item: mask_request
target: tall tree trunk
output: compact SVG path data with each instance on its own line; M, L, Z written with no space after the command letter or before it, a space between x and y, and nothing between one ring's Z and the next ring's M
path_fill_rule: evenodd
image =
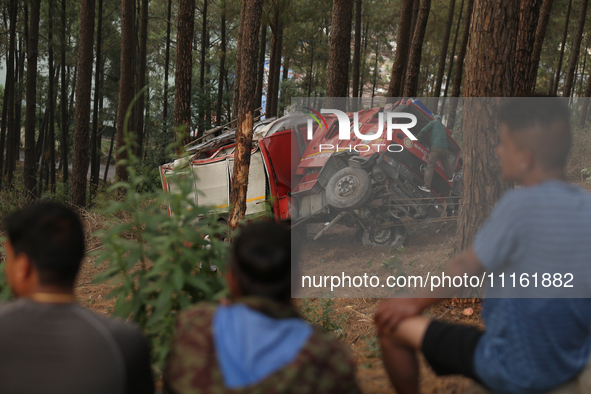
M407 74L405 79L404 92L404 96L409 97L416 96L417 92L420 67L423 43L431 5L431 0L422 0L421 3L414 33L408 63Z
M563 97L569 97L571 94L571 90L574 84L574 79L575 69L577 65L580 49L586 16L587 7L589 0L581 0L581 6L576 30L574 33L573 47L572 47L567 71L565 84L564 88Z
M434 90L433 96L437 98L437 102L440 95L443 78L445 70L449 40L451 34L451 30L453 22L455 5L455 0L450 0L449 5L447 21L445 30L441 52L440 57L436 82ZM434 106L435 112L438 106ZM453 61L453 51L452 53L452 63Z
M105 167L104 177L103 179L103 183L107 183L108 172L112 155L113 147L116 134L117 133L113 132L111 138L109 151Z
M530 79L529 74L532 65L533 59L530 55L535 39L535 35L539 18L539 12L542 0L534 0L530 1L521 1L520 4L518 28L513 67L514 72L513 79L513 96L526 96L532 93L532 87L529 82Z
M100 146L100 138L97 137L98 133L99 102L102 95L101 72L102 62L101 57L102 31L102 22L103 0L98 0L97 36L96 41L96 53L95 76L95 86L93 109L92 131L90 148L91 152L90 171L91 175L90 186L90 200L93 201L97 191L99 180L99 170L100 164L98 151Z
M68 156L69 152L68 137L69 132L68 109L67 86L68 82L66 78L66 28L67 24L66 5L66 0L62 0L62 13L61 18L62 22L61 31L61 102L61 135L61 163L63 174L63 183L67 184L69 179Z
M54 76L55 72L54 64L53 32L53 4L53 0L48 0L48 15L49 25L48 40L49 52L48 56L49 70L49 74L51 77L49 81L48 94L49 98L48 103L49 118L48 141L49 150L48 154L49 162L49 188L52 193L55 193L56 189L55 150L55 84ZM55 77L57 79L59 76L59 72Z
M558 86L560 79L560 74L562 66L563 59L566 42L568 32L568 28L570 20L570 13L572 4L572 0L569 0L565 21L565 24L561 46L561 49L560 53L556 72L556 76L554 80L554 84L553 93L555 95L557 94Z
M257 76L256 97L255 108L259 108L262 107L262 100L264 81L264 70L266 50L267 23L265 18L262 23L261 30L260 45ZM224 34L223 30L221 34Z
M191 95L192 63L192 42L194 31L195 0L180 0L177 33L177 49L175 79L175 105L174 109L175 117L175 129L180 127L185 126L183 132L189 134L191 130L191 105L190 107Z
M24 179L24 186L29 198L34 198L35 185L36 181L35 164L35 134L36 112L36 97L37 91L36 87L39 31L40 10L41 0L31 0L31 15L29 37L27 45L27 71L26 94L25 144Z
M280 6L278 1L275 5L274 17L273 22L271 25L272 34L273 34L271 45L271 51L270 56L267 88L266 107L265 111L266 117L276 116L273 110L274 105L273 100L275 88L275 77L279 47L278 42L279 42L280 10Z
M242 57L241 55L243 35L244 25L244 18L242 16L248 12L247 8L248 0L241 0L241 6L240 19L237 44L235 66L235 74L233 92L233 100L230 115L230 119L232 122L232 126L236 125L236 129L239 125L233 121L236 120L237 123L237 118L240 95L241 61Z
M117 114L116 159L116 177L125 182L128 178L127 170L125 165L120 165L121 160L127 160L128 156L126 151L121 149L125 144L125 140L124 129L128 133L132 133L130 124L125 125L125 120L127 112L132 101L133 89L134 82L133 69L134 33L134 11L135 5L133 0L122 0L121 23L121 60L119 86L119 100ZM129 120L133 119L130 115Z
M287 93L286 88L287 88L286 84L285 84L288 78L289 74L290 61L290 57L286 54L283 58L283 65L282 69L283 69L281 78L281 82L280 87L281 85L279 100L279 106L277 110L279 117L283 116L285 111L285 107L287 106Z
M226 5L225 0L222 0L221 7L221 43L220 66L218 86L218 92L216 114L216 126L220 126L222 117L222 106L223 98L225 69L226 47ZM258 90L257 93L258 96Z
M89 159L89 134L91 99L93 52L95 8L95 0L82 0L80 4L80 27L78 57L78 72L76 84L76 101L74 145L72 176L71 204L82 207L86 206L86 190ZM128 89L132 85L126 85L124 79L120 79L121 85Z
M165 60L164 89L163 112L163 119L165 126L169 126L168 117L168 85L169 71L170 49L171 19L171 10L172 0L168 0L167 26L167 33L165 55Z
M531 64L527 79L528 89L533 92L535 88L537 77L537 72L547 28L553 3L553 0L543 0L537 27L535 34L535 39L531 56Z
M471 36L466 63L466 80L464 90L466 97L477 97L481 99L465 100L464 107L464 118L463 122L464 140L464 184L471 187L464 187L457 233L457 250L464 250L470 246L474 235L508 185L500 180L500 168L494 149L499 140L496 110L500 102L499 97L510 96L512 92L512 58L515 39L518 27L519 2L509 2L502 0L476 0L472 19Z
M250 160L252 144L252 133L255 99L258 42L263 0L242 0L245 13L241 13L242 34L240 56L241 56L239 105L238 110L238 128L236 132L236 145L230 193L230 204L232 208L229 217L229 224L231 228L237 228L246 210L246 200Z
M333 0L329 58L328 65L327 88L327 97L347 97L348 69L350 58L352 6L353 0Z
M9 17L10 23L8 57L7 71L5 83L5 92L3 106L0 140L0 152L2 156L0 156L0 187L2 186L3 174L3 166L5 146L8 145L6 149L7 150L6 159L9 158L10 144L5 144L7 134L11 135L11 131L14 127L15 82L15 63L16 41L16 32L18 0L11 0L9 4Z
M353 88L352 97L359 97L360 64L361 38L362 24L362 20L361 16L362 12L362 0L355 0L356 5L355 18L355 35L354 46L352 88Z
M448 128L453 129L455 125L456 111L461 87L463 71L465 66L465 59L467 51L471 27L471 23L475 0L468 0L466 11L466 15L464 27L462 35L462 41L460 45L460 49L458 55L456 72L454 77L453 86L450 104L450 114L447 126Z
M412 31L411 28L411 22L413 10L413 0L402 0L401 12L398 30L395 60L392 67L392 72L387 95L390 97L398 97L402 95L405 65L407 61L410 48L409 43Z
M446 78L446 82L443 95L443 100L438 114L443 115L445 107L446 99L448 95L449 86L451 85L451 76L454 64L455 64L455 56L458 36L459 36L460 25L462 20L464 0L461 1L460 10L453 42L452 49L448 71Z
M138 79L138 92L146 86L147 62L147 44L148 12L148 0L142 0L140 20L139 58ZM147 88L137 99L136 123L135 127L136 133L136 142L137 144L134 153L141 162L143 155L144 133L144 116L145 104L147 100Z
M310 65L307 77L308 79L308 89L307 98L311 97L312 88L313 82L313 73L314 53L314 47L312 42L310 45Z
M363 97L364 84L368 74L367 67L367 49L369 38L369 22L366 22L364 31L363 36L363 49L361 53L362 62L360 76L358 92L358 97Z
M588 97L591 97L591 72L590 74L587 81L586 90L585 88L583 103L581 113L579 120L579 127L582 128L584 127L588 119L589 115L588 116L589 106L589 101Z
M275 64L273 76L273 89L270 96L270 101L272 105L271 112L270 116L277 116L278 110L280 77L281 65L283 42L283 37L284 25L282 20L280 17L278 28L278 38L276 44L277 48L276 49ZM268 97L269 100L269 94Z
M205 100L205 77L206 63L207 37L207 14L208 0L203 0L202 24L201 45L200 80L200 87L201 99L199 103L199 113L198 136L200 136L204 133L205 129Z

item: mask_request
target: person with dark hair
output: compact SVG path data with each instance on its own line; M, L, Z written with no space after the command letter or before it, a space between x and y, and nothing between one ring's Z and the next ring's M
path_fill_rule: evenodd
M138 329L124 323L97 316L75 303L74 286L76 277L85 252L85 243L83 227L77 215L70 209L54 202L40 202L10 214L4 221L4 228L7 234L5 245L5 268L8 285L17 300L0 305L0 393L57 393L61 394L154 393L148 344Z
M440 160L449 182L453 181L453 174L454 176L452 165L450 162L450 154L448 150L447 131L446 127L442 124L440 115L435 115L433 120L431 121L421 129L417 136L419 140L428 136L430 145L430 152L427 164L424 173L424 186L419 186L419 189L425 192L431 192L431 185L437 161Z
M482 310L486 330L434 320L421 314L426 308L456 294L459 289L450 284L422 294L426 298L394 299L383 302L375 316L386 370L398 394L417 393L419 372L416 351L420 350L438 375L461 374L478 382L476 392L527 393L588 393L591 386L591 300L587 298L531 298L556 294L541 278L534 289L534 273L543 278L544 272L555 280L558 273L585 271L591 260L591 196L588 192L565 181L565 166L571 142L568 108L564 100L556 98L512 98L500 108L500 143L495 149L501 165L502 178L523 185L505 193L494 208L489 218L478 231L471 247L455 256L443 271L448 277L481 275L487 270L498 281L488 287ZM498 283L500 274L509 279L512 272L520 281L520 272L528 272L531 287ZM581 286L588 290L588 282L579 282ZM584 281L589 278L574 278Z
M233 244L231 260L226 275L232 303L225 305L202 303L180 313L170 355L164 375L165 392L178 394L199 392L210 393L238 392L243 393L360 393L355 378L354 363L345 348L331 335L311 326L299 316L291 302L292 257L290 232L282 225L268 221L252 222L243 228Z

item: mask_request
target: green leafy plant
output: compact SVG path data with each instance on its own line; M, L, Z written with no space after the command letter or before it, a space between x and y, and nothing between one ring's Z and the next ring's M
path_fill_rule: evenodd
M591 167L586 167L581 170L581 174L584 176L587 181L591 182Z
M167 194L162 189L138 193L138 187L146 182L146 178L135 171L138 161L132 150L133 138L125 131L127 162L118 164L127 166L129 181L115 183L110 190L120 189L123 195L120 200L111 202L102 212L109 217L107 228L94 233L101 238L103 247L97 254L96 264L108 261L108 267L94 278L95 283L108 283L116 286L107 297L116 299L113 314L124 319L131 319L142 329L149 340L152 348L153 365L157 371L161 370L170 348L177 312L199 301L216 301L226 293L225 282L218 271L223 270L227 245L223 240L228 230L215 214L195 204L193 182L186 177L187 168L176 170L170 177L177 187L176 193ZM169 216L167 205L175 213ZM128 110L125 123L132 112Z
M304 318L310 323L319 326L325 331L332 332L339 337L346 337L345 324L348 317L348 314L337 315L333 308L335 303L332 297L320 299L319 303L315 303L305 298L301 306L300 310Z

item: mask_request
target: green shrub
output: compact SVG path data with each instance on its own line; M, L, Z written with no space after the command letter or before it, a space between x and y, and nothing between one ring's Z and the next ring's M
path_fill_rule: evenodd
M108 261L108 267L95 277L95 283L109 283L117 285L108 296L116 299L113 314L124 319L131 319L142 329L149 340L152 348L153 364L156 370L161 370L169 350L177 312L197 302L217 300L226 293L225 283L219 272L214 271L211 267L224 268L227 244L220 239L228 231L216 215L195 204L192 194L192 182L182 182L182 169L173 175L174 181L179 187L181 192L177 194L167 194L161 189L138 193L138 187L146 182L145 176L139 175L135 170L138 160L132 153L130 137L125 132L128 157L128 167L129 181L116 183L110 190L119 189L124 192L120 201L112 201L102 212L108 217L107 229L94 233L102 239L103 249L97 253L97 264ZM171 217L166 209L168 204L174 213Z

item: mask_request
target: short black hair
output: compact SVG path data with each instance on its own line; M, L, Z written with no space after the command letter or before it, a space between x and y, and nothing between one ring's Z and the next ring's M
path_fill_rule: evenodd
M244 295L255 295L273 299L279 301L284 301L290 298L291 294L291 237L290 232L284 225L269 221L257 221L246 225L235 240L232 252L231 268Z
M570 112L566 98L539 96L533 97L506 98L499 111L500 121L508 126L509 132L514 136L518 136L521 143L530 149L545 170L559 170L565 168L572 141L570 122Z
M45 285L56 285L62 287L72 287L85 252L85 241L82 223L77 214L71 209L56 202L39 202L12 213L4 219L4 228L8 235L8 239L16 255L23 253L29 258L39 274L40 282Z

